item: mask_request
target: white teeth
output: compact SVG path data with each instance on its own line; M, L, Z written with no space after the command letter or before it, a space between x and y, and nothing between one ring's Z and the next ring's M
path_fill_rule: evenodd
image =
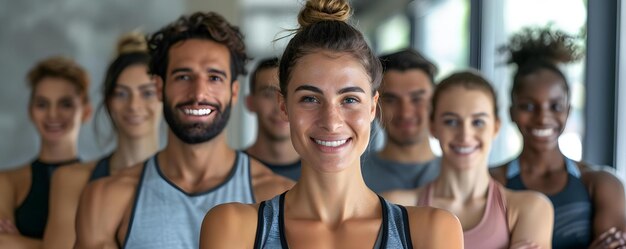
M474 151L476 148L475 146L467 147L458 147L456 146L452 148L458 153L463 154L468 154Z
M211 113L213 111L210 109L183 109L184 113L188 115L201 116L207 115Z
M548 129L535 129L531 130L531 132L534 136L541 137L545 137L550 136L554 134L554 130L550 128L546 128Z
M326 141L315 139L315 142L323 146L332 147L337 147L342 145L346 143L347 141L347 139L334 141Z

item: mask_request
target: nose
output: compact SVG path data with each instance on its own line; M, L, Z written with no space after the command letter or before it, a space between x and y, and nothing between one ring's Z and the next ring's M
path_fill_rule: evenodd
M402 100L404 101L400 101L398 113L398 118L401 118L402 120L409 119L414 115L415 111L415 106L408 100Z
M552 114L550 110L549 111L549 106L542 106L539 108L537 108L536 115L536 119L539 124L543 125L549 123L549 121L552 117Z
M343 126L343 119L341 114L337 107L331 104L324 104L324 106L322 110L322 113L320 113L320 127L330 132L334 132L336 131Z
M462 142L467 142L471 140L471 139L474 135L474 129L472 126L471 121L466 121L468 122L463 122L463 123L459 128L458 136L457 138Z
M129 102L129 106L128 106L130 111L137 111L140 109L142 100L141 99L140 93L134 93L132 94L131 94Z
M194 77L194 78L191 83L192 87L191 88L191 94L197 102L198 101L206 100L211 89L210 85L207 81L206 77Z
M58 110L56 109L60 108L56 105L51 105L50 107L49 105L47 109L46 107L46 114L47 118L52 119L54 120L58 115Z

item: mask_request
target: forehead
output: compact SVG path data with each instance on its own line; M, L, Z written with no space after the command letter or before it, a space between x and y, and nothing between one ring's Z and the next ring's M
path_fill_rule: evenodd
M565 81L557 74L551 71L547 70L541 70L537 72L523 77L520 80L521 85L517 95L521 95L524 97L541 98L545 98L566 97L567 93L565 89Z
M384 73L383 78L383 83L381 86L381 91L399 91L403 92L410 91L410 89L432 89L432 83L429 77L426 73L421 70L415 69L412 69L404 71L394 70L390 70Z
M470 114L478 112L492 113L494 109L494 105L493 101L488 93L481 89L470 89L460 86L456 86L447 89L440 93L436 106L434 107L434 111L438 113L447 112L466 114Z
M256 72L255 78L256 88L259 88L259 86L263 86L272 85L278 86L279 82L278 75L278 69L277 67L273 67L271 68L267 68L261 69Z
M333 53L326 51L319 51L308 54L300 58L295 64L291 73L288 89L294 89L298 86L304 84L314 85L324 91L329 90L335 91L337 89L349 86L358 86L367 92L372 90L369 76L362 65L350 55L346 53Z
M63 96L78 97L80 96L78 88L68 80L62 78L52 77L45 77L38 82L35 86L33 90L33 95L40 97L54 97Z
M194 69L197 67L212 67L226 72L228 77L230 78L230 51L226 46L208 39L188 39L174 44L169 50L168 55L168 75L174 68L185 68L185 67Z
M148 70L147 65L139 64L134 64L136 65L131 65L122 70L122 71L118 77L116 81L120 84L127 83L145 83L149 81L150 77L149 73L148 75ZM136 81L141 81L139 82Z

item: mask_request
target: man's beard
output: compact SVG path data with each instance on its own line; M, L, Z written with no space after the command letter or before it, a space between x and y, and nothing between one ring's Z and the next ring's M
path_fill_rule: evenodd
M164 103L164 117L172 132L182 141L187 144L196 144L205 142L211 140L222 132L227 125L231 111L231 107L232 97L231 99L226 107L222 109L221 106L210 105L216 108L211 115L215 115L214 121L210 123L206 123L198 122L186 124L182 123L176 116L174 113L175 106L173 109L165 96L164 95L163 97Z

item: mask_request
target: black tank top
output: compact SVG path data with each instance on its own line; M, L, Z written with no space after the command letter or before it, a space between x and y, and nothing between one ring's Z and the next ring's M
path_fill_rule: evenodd
M89 182L105 177L110 176L110 161L111 155L109 155L99 160L93 170L91 175L89 179Z
M38 159L31 163L31 184L29 192L22 204L15 210L15 224L21 235L33 238L43 238L44 230L47 222L50 186L52 174L58 167L74 163L79 162L79 159L74 159L58 163L48 163L42 162Z

